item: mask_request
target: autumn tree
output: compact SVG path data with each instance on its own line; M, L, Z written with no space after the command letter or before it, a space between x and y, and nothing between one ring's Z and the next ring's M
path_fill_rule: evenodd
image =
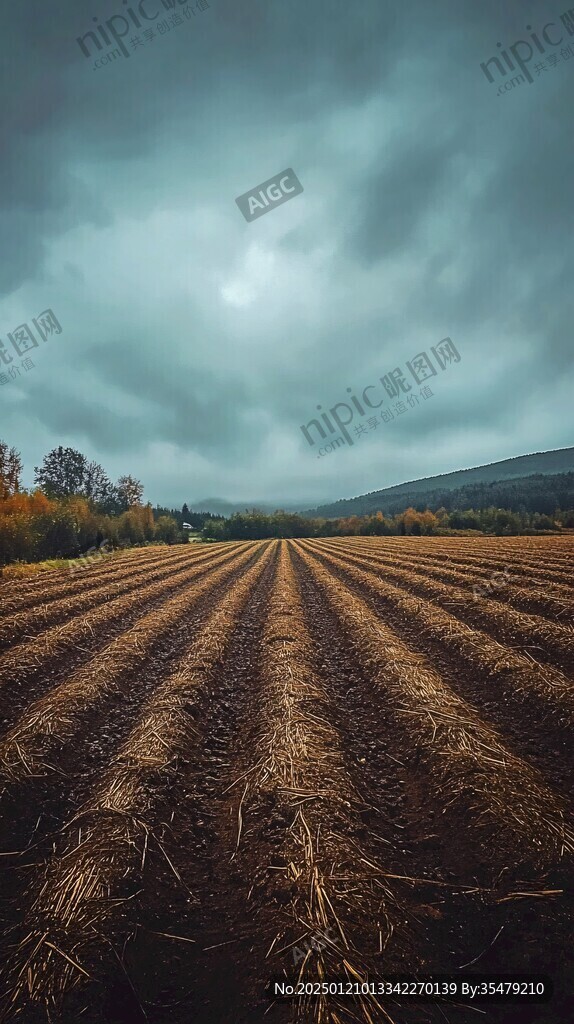
M439 518L427 508L425 511L420 514L420 521L425 535L431 535L437 532L440 526Z

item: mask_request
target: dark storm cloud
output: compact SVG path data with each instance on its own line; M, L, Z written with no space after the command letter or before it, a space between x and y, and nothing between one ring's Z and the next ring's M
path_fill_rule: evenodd
M445 158L445 151L454 140L447 136L444 140L433 137L437 129L429 125L427 135L411 139L406 127L397 140L390 155L381 154L381 167L370 180L363 182L360 191L360 202L364 218L351 242L360 257L374 263L382 257L392 257L396 250L403 250L416 242L416 231L427 210L442 197L449 184L449 176L453 174L453 168Z
M568 189L573 169L571 94L574 58L499 98L478 67L498 51L562 13L560 3L546 14L535 3L388 2L210 0L210 7L123 58L94 71L75 39L126 9L119 0L63 1L56 8L35 2L12 8L3 30L0 79L3 95L0 173L0 336L52 305L65 332L37 353L34 371L0 389L0 435L21 448L29 472L49 447L62 442L80 448L115 472L132 471L144 479L151 500L178 503L212 493L235 499L300 500L303 506L421 476L571 443L572 423L562 405L571 374L572 252ZM458 344L463 361L438 380L432 400L344 452L318 461L298 430L317 409L345 400L347 386L359 390L448 335ZM233 199L290 165L304 186L303 194L255 224L244 224ZM147 10L169 17L160 0L147 0Z

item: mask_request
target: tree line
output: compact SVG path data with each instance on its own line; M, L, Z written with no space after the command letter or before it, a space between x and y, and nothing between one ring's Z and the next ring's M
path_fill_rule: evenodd
M202 531L206 523L212 520L223 520L223 516L205 512L191 511L185 502L180 510L158 506L153 507L154 516L167 516L173 518L183 530L183 524L185 523L192 527L194 531L198 532Z
M502 536L509 535L536 534L545 531L555 532L574 527L574 511L556 510L552 516L537 512L517 512L490 506L483 509L449 510L443 507L434 512L428 509L422 511L412 507L390 516L379 510L375 514L361 516L355 515L333 519L313 518L279 510L270 515L256 509L233 514L230 518L206 523L203 530L204 536L213 540L245 540L271 538L329 537L358 535L371 536L397 535L402 536L443 535L469 532Z
M79 450L60 446L49 452L35 469L34 489L22 488L22 461L19 451L0 440L0 566L16 561L33 562L61 558L73 559L105 543L106 549L158 542L171 544L188 542L190 526L208 541L361 535L425 535L467 532L501 535L513 535L574 529L574 489L570 506L552 505L552 511L526 508L528 501L513 501L519 508L499 507L491 500L497 485L474 485L459 490L491 499L482 506L453 506L453 491L439 508L412 504L406 508L329 519L278 510L270 515L254 508L227 518L206 512L193 511L185 503L180 510L144 503L144 485L132 475L122 475L113 483L101 465L86 458ZM570 493L570 477L574 488L574 474L563 474L558 477L542 478L546 500ZM517 481L503 483L510 493L517 487ZM529 478L538 489L540 480Z
M113 483L100 464L89 460L80 452L71 448L59 446L48 453L34 471L35 487L27 491L22 485L23 466L20 452L0 440L0 567L16 561L33 562L61 558L75 558L87 551L106 543L106 549L157 542L172 544L187 541L188 537L176 518L159 510L155 513L150 504L143 503L144 485L128 473Z

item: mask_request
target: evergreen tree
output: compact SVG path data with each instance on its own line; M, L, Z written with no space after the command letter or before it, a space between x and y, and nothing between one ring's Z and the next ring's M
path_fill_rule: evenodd
M5 500L19 492L21 487L22 462L19 452L13 447L9 449L5 442L0 441L0 500Z

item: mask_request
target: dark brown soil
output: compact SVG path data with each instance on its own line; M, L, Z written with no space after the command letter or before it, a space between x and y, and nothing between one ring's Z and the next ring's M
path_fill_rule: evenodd
M242 802L243 780L255 765L265 684L263 633L270 609L279 545L233 628L220 667L209 677L192 709L196 737L169 786L159 772L153 781L161 827L151 840L145 867L120 896L127 898L88 966L91 980L71 992L61 1010L51 1008L50 1024L285 1024L315 1018L297 1016L294 1002L270 1002L265 987L272 977L296 978L292 949L271 948L279 932L293 938L288 889L278 880L292 824L280 800ZM396 921L404 935L373 969L436 974L491 973L533 972L552 976L556 993L550 1005L482 1004L478 1007L384 1001L395 1024L568 1024L572 1021L574 886L573 859L565 857L543 872L523 865L517 873L512 850L485 843L470 813L437 804L434 782L406 725L354 658L347 638L294 544L290 549L312 645L313 665L327 699L324 710L336 735L347 775L361 800L360 844L369 860L383 866L403 917ZM6 925L0 958L5 963L21 939L33 889L46 863L60 852L60 830L89 795L112 756L134 727L144 703L171 671L207 617L245 569L207 595L178 628L168 631L141 672L122 681L121 693L102 702L86 722L80 743L62 745L59 775L33 779L10 794L1 807L0 916ZM547 784L568 802L574 777L570 735L555 717L540 715L540 702L487 686L483 675L417 634L414 625L325 561L324 565L388 625L414 651L424 654L445 681L503 736L506 747L540 771ZM101 637L81 651L70 651L21 692L5 716L11 723L38 692L46 692L101 648ZM49 1021L45 1009L24 1005L7 1019L33 1024ZM372 927L357 917L353 937L358 950L373 948ZM161 599L128 612L114 625L115 636ZM324 1024L365 1021L349 1001L348 1008ZM165 598L175 593L167 578ZM248 566L262 556L261 544Z

